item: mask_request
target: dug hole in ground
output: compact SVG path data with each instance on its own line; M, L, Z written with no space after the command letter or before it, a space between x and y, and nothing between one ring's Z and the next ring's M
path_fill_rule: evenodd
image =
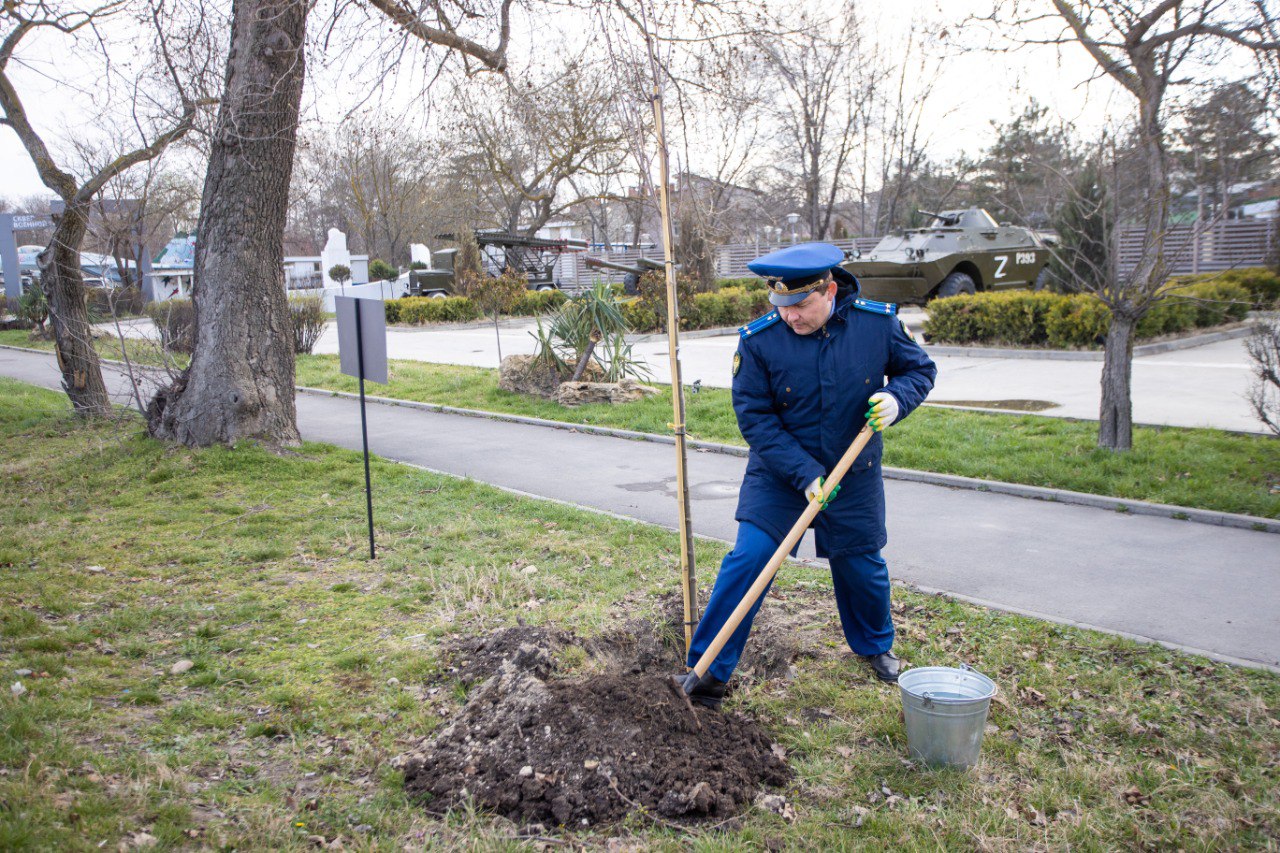
M407 791L433 813L472 804L507 818L526 830L541 833L556 827L575 829L619 821L638 810L661 822L693 825L729 822L758 801L770 808L785 808L785 799L767 793L792 779L785 752L755 720L731 710L717 711L689 703L670 678L681 658L679 601L672 595L662 621L630 620L611 632L587 639L556 629L521 625L455 642L448 651L452 678L471 687L465 706L450 723L397 760L403 770ZM753 683L792 677L796 659L820 655L823 621L813 618L825 602L819 594L769 600L759 615L736 677ZM574 678L557 677L557 660L586 658L597 674Z

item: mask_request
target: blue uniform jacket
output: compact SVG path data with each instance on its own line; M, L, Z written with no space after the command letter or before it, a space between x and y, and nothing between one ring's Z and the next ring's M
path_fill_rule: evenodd
M818 477L827 475L865 424L869 395L884 389L900 403L900 421L923 401L935 383L936 365L907 334L890 307L857 298L856 280L839 268L832 271L841 285L834 314L823 329L806 336L795 334L785 323L762 318L743 328L731 392L739 427L751 450L735 517L761 527L781 541L805 509L804 488ZM877 433L843 479L838 497L814 521L818 554L825 557L869 553L883 548L887 541L881 462L883 439Z

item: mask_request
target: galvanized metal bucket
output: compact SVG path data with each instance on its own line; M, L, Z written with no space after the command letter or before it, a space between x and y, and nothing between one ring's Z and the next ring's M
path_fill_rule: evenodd
M909 751L912 757L930 765L963 768L972 767L978 760L991 698L996 694L996 683L962 663L961 668L943 667L913 668L902 673L898 680L903 704Z

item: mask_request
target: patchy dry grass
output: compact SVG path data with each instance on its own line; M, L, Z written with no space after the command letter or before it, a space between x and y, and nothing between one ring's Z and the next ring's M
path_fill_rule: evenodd
M174 847L303 848L340 838L347 847L394 850L409 846L517 847L512 826L465 810L435 820L407 801L390 760L457 711L464 694L441 664L444 643L525 620L595 635L627 615L656 616L676 580L676 539L668 532L508 495L495 489L374 461L380 560L365 561L360 456L318 444L279 458L250 446L194 452L150 442L133 423L85 423L71 418L64 397L0 379L0 675L0 849L110 849L151 836ZM917 664L968 661L1000 682L981 766L971 773L924 770L908 763L896 689L877 685L840 650L829 579L811 567L787 567L777 590L812 611L818 654L798 662L798 678L744 683L729 707L759 716L791 753L795 822L758 810L730 829L681 835L637 817L621 827L570 836L585 845L603 845L609 833L654 848L738 849L763 846L937 848L1256 848L1280 845L1280 682L1274 676L896 589L900 654ZM700 565L713 566L723 548L700 542Z

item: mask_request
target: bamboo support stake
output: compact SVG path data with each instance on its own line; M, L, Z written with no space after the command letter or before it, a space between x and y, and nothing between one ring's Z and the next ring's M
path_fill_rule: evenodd
M677 457L677 497L679 513L685 650L686 655L691 645L693 628L699 618L687 471L685 408L678 344L679 318L673 245L673 233L669 193L669 168L661 90L655 64L654 88L652 97L660 176L658 194L663 233L664 263L667 300L667 324L674 421L671 425L675 438Z
M843 477L874 434L870 425L864 426L824 482L822 495L811 500L805 510L701 657L693 671L697 678L689 678L687 690L691 690L706 673L737 628L770 583L784 561L822 508L822 504L839 484Z

